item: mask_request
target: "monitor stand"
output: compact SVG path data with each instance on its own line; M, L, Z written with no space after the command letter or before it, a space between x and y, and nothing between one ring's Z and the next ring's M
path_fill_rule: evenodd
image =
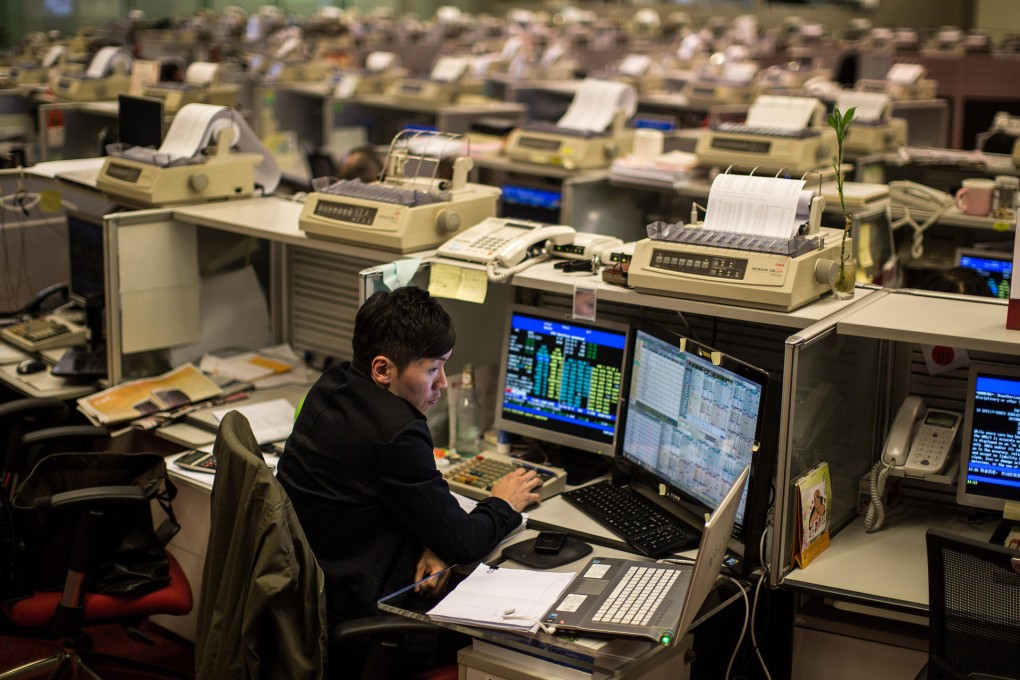
M586 483L609 472L612 460L606 456L562 446L548 446L545 450L550 464L563 469L567 473L566 485L574 486Z

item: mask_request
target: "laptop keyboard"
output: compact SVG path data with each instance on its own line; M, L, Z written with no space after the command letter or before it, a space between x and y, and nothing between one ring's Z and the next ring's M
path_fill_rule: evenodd
M631 566L616 587L592 618L594 622L639 626L647 625L651 617L665 598L681 572L674 569L663 569L652 566L644 567Z
M563 493L564 499L600 523L623 537L630 546L650 557L659 557L696 544L700 537L675 518L635 491L617 485L608 480Z

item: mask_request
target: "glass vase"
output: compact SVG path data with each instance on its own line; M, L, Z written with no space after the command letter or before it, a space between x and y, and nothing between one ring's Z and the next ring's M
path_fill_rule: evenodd
M851 251L848 248L840 260L835 280L833 284L834 298L842 300L852 299L854 297L856 278L856 259Z

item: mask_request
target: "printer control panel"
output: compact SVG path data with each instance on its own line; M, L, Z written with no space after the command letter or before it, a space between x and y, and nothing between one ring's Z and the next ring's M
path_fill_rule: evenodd
M653 249L650 266L673 272L727 279L741 280L745 278L748 265L748 259L733 257L723 257L716 255L702 254L661 249Z

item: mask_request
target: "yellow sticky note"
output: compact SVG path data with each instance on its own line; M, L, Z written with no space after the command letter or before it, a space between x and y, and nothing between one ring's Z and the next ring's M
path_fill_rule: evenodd
M1015 521L1020 520L1020 503L1007 501L1004 507L1004 518Z
M62 211L61 199L62 193L56 190L42 190L40 194L39 208L41 212L48 213L54 213Z
M430 273L429 292L432 296L457 299L457 292L460 286L462 269L460 267L438 263L433 263L430 268Z
M872 226L870 222L862 222L858 224L857 243L855 248L857 255L859 264L862 269L874 266L874 262L871 251L871 240Z
M482 303L485 299L487 291L487 276L485 271L462 268L458 266L439 263L433 263L430 268L429 293L435 297L451 298L469 302Z

